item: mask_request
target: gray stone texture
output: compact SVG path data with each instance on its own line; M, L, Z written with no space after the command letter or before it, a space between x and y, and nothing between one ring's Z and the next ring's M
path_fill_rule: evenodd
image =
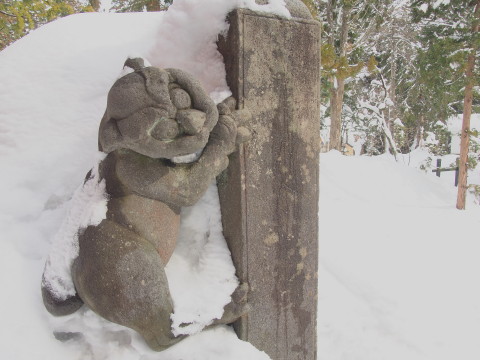
M240 337L264 351L274 360L316 359L316 315L317 299L319 152L320 62L320 26L307 15L299 1L287 1L293 14L293 4L300 17L289 20L266 14L260 14L247 10L236 10L229 15L230 28L226 38L220 39L218 45L226 64L227 80L240 109L249 109L252 119L246 124L252 134L251 140L230 156L230 166L218 179L224 233L230 248L240 281L249 283L248 302L251 310L234 325Z
M200 132L206 120L206 114L200 111L192 109L187 109L183 110L178 110L176 118L178 122L183 128L186 134L190 135L194 135Z
M73 312L84 303L99 315L113 322L132 328L141 334L152 349L160 351L174 344L184 337L173 337L170 317L173 307L164 267L175 249L180 223L180 207L194 205L214 180L228 165L228 155L235 151L237 143L247 138L245 129L239 131L234 115L235 100L229 99L219 106L229 113L219 116L216 106L195 79L181 70L144 67L141 59L129 59L125 64L136 71L117 80L108 94L107 108L99 129L99 148L108 154L99 165L100 178L105 180L108 199L106 218L98 225L79 230L79 255L72 265L72 275L77 295L64 301L56 299L46 286L41 285L45 306L53 315L65 315ZM226 307L224 316L214 323L229 323L245 313L245 297L236 295L242 302L233 302ZM203 150L198 160L187 164L174 164L169 158L192 153ZM241 287L235 294L243 294L245 288Z
M101 123L99 133L99 147L101 151L110 152L118 149L127 148L151 158L169 158L190 154L205 147L210 133L218 120L218 112L214 103L205 92L198 81L183 71L176 69L161 69L153 67L142 67L137 64L133 64L138 70L119 79L115 82L108 94L107 108ZM201 126L197 116L189 121L184 121L186 128L176 127L170 119L178 123L179 110L186 111L187 105L203 113L205 118ZM184 92L191 99L187 100ZM174 102L181 108L175 107ZM185 120L185 116L180 117Z
M42 298L45 308L52 314L56 316L63 316L68 315L73 313L79 309L83 306L83 302L78 295L72 296L64 300L60 300L45 286L44 285L46 281L42 280L42 286L41 288Z
M170 94L172 101L173 104L176 108L181 110L190 108L192 103L191 99L189 95L185 90L178 88L174 88L170 90Z

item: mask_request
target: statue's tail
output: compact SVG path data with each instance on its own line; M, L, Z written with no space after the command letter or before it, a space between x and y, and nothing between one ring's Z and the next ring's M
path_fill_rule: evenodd
M65 299L59 299L43 281L41 288L43 301L46 308L52 315L57 316L63 316L71 314L78 310L83 304L83 302L80 297L76 293L74 296L70 296Z

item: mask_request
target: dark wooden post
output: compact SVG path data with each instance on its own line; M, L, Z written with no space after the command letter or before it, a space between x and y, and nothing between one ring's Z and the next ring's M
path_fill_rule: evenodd
M318 22L303 18L287 19L242 9L237 9L229 15L230 28L227 37L220 40L218 46L225 60L228 84L238 101L238 107L248 109L252 114L252 120L248 125L253 138L231 157L229 168L218 180L224 231L240 280L250 285L248 300L252 308L249 314L234 325L240 337L264 351L274 360L316 360L316 323L317 291L319 157L320 139L319 133L320 83L320 27Z
M436 172L436 176L439 177L441 176L441 165L442 161L441 159L437 159L436 164L437 167Z
M455 177L455 187L458 187L459 179L459 160L461 159L457 158L456 160Z

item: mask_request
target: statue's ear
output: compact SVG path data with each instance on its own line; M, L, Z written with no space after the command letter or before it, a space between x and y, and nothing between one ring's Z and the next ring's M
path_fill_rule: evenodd
M108 153L117 149L120 148L123 142L123 138L114 119L109 118L106 111L100 124L98 138L98 145L99 151L103 152Z
M171 101L169 91L169 74L165 70L154 67L147 67L140 70L140 73L145 81L144 85L146 91L150 97L157 105L161 105L162 108L166 109L171 117L174 117L176 111L175 107Z
M134 71L138 71L144 68L145 67L144 60L145 59L139 58L129 58L125 61L124 66L124 67L128 67L134 70Z

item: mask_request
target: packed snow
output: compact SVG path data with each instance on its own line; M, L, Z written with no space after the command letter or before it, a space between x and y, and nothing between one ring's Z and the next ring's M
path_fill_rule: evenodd
M451 152L454 154L460 154L460 149L461 135L460 137L462 127L463 117L462 115L456 115L450 117L447 122L446 126L452 135L451 148ZM470 121L470 129L480 131L480 114L472 114ZM477 138L476 141L478 142L480 139Z
M47 259L42 283L57 299L64 300L76 294L75 288L73 282L70 272L73 262L78 256L79 251L78 236L78 230L87 228L90 225L99 225L102 220L106 218L108 196L105 189L105 180L100 179L98 168L99 162L92 167L90 176L86 180L74 193L69 203L69 208L60 228L56 234L53 240L50 252ZM98 161L104 160L105 154L98 152Z
M230 327L220 326L197 332L212 319L219 316L237 283L227 248L222 236L218 198L214 184L197 206L182 210L182 227L177 248L166 269L176 309L173 319L177 324L195 319L185 332L194 334L161 354L150 351L136 332L101 319L85 307L68 317L54 318L43 308L40 287L45 261L64 232L78 225L61 225L79 202L94 203L95 212L82 214L77 221L94 223L102 218L102 187L93 189L91 197L79 198L75 190L83 184L85 174L98 162L97 141L98 125L105 109L107 92L117 77L127 56L144 56L154 65L179 67L200 78L216 102L228 95L221 58L214 46L217 33L225 30L224 15L235 6L254 1L177 0L167 13L117 14L84 14L66 17L40 28L0 53L0 165L3 170L0 182L0 282L3 294L0 331L0 356L6 359L66 359L165 360L268 359L267 355L238 339ZM420 359L425 360L476 359L480 358L480 290L475 286L480 265L476 258L480 248L473 233L480 221L479 207L470 201L465 212L454 209L456 194L453 184L417 169L422 154L413 154L396 162L390 157L347 157L331 152L322 155L321 168L318 358L326 360L347 359ZM53 332L77 332L82 334L65 342L55 340ZM281 0L261 9L286 14Z

